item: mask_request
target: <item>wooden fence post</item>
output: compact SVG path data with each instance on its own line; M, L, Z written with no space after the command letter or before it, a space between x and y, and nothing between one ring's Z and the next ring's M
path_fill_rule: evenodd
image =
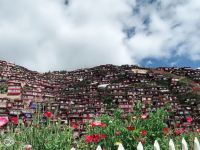
M160 150L160 147L158 142L156 141L158 140L155 140L154 145L154 150Z
M182 150L188 150L188 145L184 138L182 140Z
M170 139L169 146L169 150L175 150L175 146L173 141L174 140Z
M195 137L194 144L194 150L200 150L200 144L197 138L198 137Z
M141 142L140 141L137 147L137 150L144 150L143 146Z
M96 150L102 150L101 146L99 145Z
M118 150L125 150L122 144L119 144Z

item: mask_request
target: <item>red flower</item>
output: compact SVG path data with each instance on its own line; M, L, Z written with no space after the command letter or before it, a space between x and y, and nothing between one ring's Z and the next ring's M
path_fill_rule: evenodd
M108 136L106 134L101 134L101 139L104 139Z
M52 113L48 111L44 114L46 116L44 117L50 118L52 115Z
M177 129L176 131L175 129L175 135L177 135L177 136L182 134L182 130L181 129Z
M92 134L94 135L86 135L85 137L85 141L88 143L93 143L91 142L98 143L99 143L101 139L104 139L108 136L105 134L100 134L102 135L96 134Z
M147 135L147 131L146 130L142 130L141 133L142 136L146 136Z
M8 123L8 119L5 117L0 117L0 127L1 127L7 124Z
M116 135L120 135L122 133L120 131L116 131L115 133Z
M18 117L11 117L11 121L14 125L18 125L19 122Z
M106 124L101 122L102 121L95 121L91 123L91 126L94 127L98 126L104 128L102 127L106 127Z
M93 136L89 135L86 135L85 138L86 142L89 143L93 142Z
M37 128L37 124L33 124L34 127Z
M32 150L32 145L25 145L25 150Z
M146 142L146 141L147 140L143 139L139 141L144 145Z
M179 128L181 124L179 122L178 124L177 122L176 127Z
M148 114L146 113L144 114L142 114L141 117L142 119L146 119L148 116Z
M195 92L199 90L199 88L197 87L192 87L192 91Z
M200 128L196 130L199 134L200 132Z
M127 128L129 131L133 131L135 128L131 126L129 126Z
M79 126L74 123L72 123L71 126L73 129L77 129L78 127Z
M37 114L37 112L34 112L35 117Z
M192 82L192 84L196 85L197 83L196 82Z
M101 123L100 126L101 127L103 128L107 126L106 125L105 123Z
M163 132L165 136L166 135L169 134L170 130L169 128L163 128Z
M188 123L191 123L193 121L192 117L188 117L187 120Z
M100 135L96 134L94 134L93 137L93 142L96 143L100 142L101 138Z

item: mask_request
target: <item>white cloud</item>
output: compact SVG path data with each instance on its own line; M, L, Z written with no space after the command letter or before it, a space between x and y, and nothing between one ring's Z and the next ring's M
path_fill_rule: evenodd
M142 59L151 57L154 58L169 58L176 55L182 56L186 55L193 60L200 60L200 50L199 37L200 33L199 29L200 19L200 4L199 0L158 0L152 4L148 4L143 0L140 1L136 0L69 0L69 5L64 5L64 0L20 0L16 1L8 0L0 0L0 50L1 54L0 59L8 60L27 67L34 70L44 71L66 69L68 70L85 67L89 67L102 64L111 63L119 65L122 64L132 64L139 63ZM135 27L135 35L130 38L127 38L123 28ZM145 18L148 18L146 25L143 23ZM138 10L137 13L132 10Z
M200 2L197 0L171 0L163 1L165 0L160 0L150 5L144 5L138 6L142 12L136 15L133 19L137 20L136 24L136 28L139 29L133 38L127 41L128 46L132 49L132 52L135 57L136 62L141 61L142 59L150 57L155 58L169 58L173 56L181 56L183 57L188 56L191 60L195 61L196 60L200 60L200 45L199 40L200 30L199 32L200 14L196 12L200 12ZM137 22L142 22L145 15L149 16L150 20L149 25L145 29L140 26Z

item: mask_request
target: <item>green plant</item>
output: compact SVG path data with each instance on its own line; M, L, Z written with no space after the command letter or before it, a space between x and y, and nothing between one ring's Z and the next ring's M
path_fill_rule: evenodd
M176 128L174 129L170 129L165 122L170 114L165 110L169 109L167 105L165 108L160 108L155 111L152 111L148 113L141 112L141 105L140 103L135 106L134 110L134 114L129 114L127 119L122 118L123 114L123 111L118 109L113 112L115 113L111 116L105 114L95 119L95 121L87 125L86 131L86 135L78 142L78 149L83 150L87 149L88 150L94 150L99 145L107 150L116 150L119 143L122 143L125 149L129 150L135 149L140 141L143 144L146 150L152 150L155 139L159 142L161 149L168 149L168 144L170 139L173 139L177 149L180 149L182 137L184 137L188 143L191 149L193 145L194 137L200 137L199 133L200 129L196 132L194 131L190 131L183 129ZM188 118L188 122L192 122L192 118Z
M36 150L70 150L72 146L72 130L69 126L61 124L61 122L59 119L56 123L51 120L55 116L49 112L48 111L49 114L45 116L38 111L38 112L33 118L33 122L30 124L23 123L20 119L18 125L12 125L11 131L7 133L0 136L1 141L4 141L7 137L11 137L15 142L16 143L10 146L5 146L0 149L4 150L17 150L24 149L23 147L26 145L32 145L33 149ZM46 121L42 123L45 119Z

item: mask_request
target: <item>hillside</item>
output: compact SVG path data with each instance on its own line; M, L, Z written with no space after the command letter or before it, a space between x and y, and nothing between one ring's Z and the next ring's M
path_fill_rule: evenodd
M20 115L20 117L27 116L26 119L31 121L31 116L37 107L42 106L43 110L50 110L54 112L65 122L78 125L77 131L81 131L84 132L84 124L97 116L104 113L112 114L113 108L121 108L124 112L123 118L129 113L134 113L133 105L141 101L143 105L143 112L153 111L157 108L167 105L170 106L169 110L173 115L167 121L169 125L173 126L181 123L186 128L190 128L190 126L200 126L200 85L200 70L196 70L187 67L183 68L170 68L166 67L154 68L143 68L133 65L124 65L120 66L108 65L103 65L91 68L86 68L68 72L66 71L57 71L45 73L42 74L5 61L0 61L0 109L1 115L7 116ZM193 124L188 124L186 119L190 115L193 119Z

